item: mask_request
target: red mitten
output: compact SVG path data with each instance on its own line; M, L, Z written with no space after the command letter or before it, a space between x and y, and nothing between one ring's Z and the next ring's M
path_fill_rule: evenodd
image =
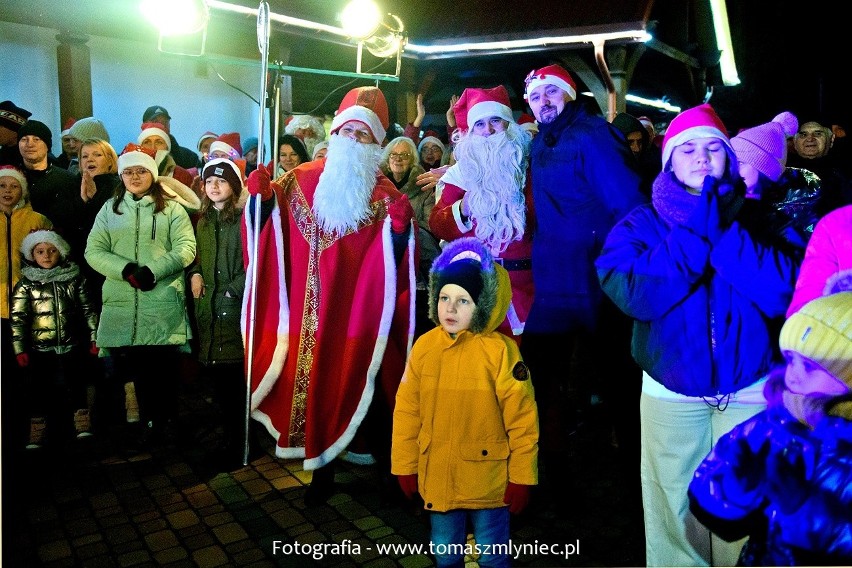
M249 176L247 180L247 186L248 192L252 195L260 195L262 201L266 201L272 197L272 190L271 177L269 172L264 165L260 164Z
M530 498L530 486L526 485L521 485L509 482L506 489L503 500L509 507L509 512L513 514L520 514L528 505Z
M414 211L407 196L403 194L400 198L397 199L388 206L388 213L391 219L391 225L393 232L399 234L405 232L410 225L411 220L414 216Z
M92 355L97 356L99 353L99 349L96 344L97 343L93 341L90 346L89 353Z
M407 499L412 499L414 495L418 492L418 474L410 474L408 475L401 475L397 476L400 487Z
M27 367L29 363L29 358L27 353L21 353L17 355L17 362L20 367Z

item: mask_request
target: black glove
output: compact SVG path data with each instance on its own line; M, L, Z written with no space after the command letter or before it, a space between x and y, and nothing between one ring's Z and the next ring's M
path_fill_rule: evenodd
M144 292L152 290L155 286L155 278L151 270L148 267L144 266L139 268L132 274L128 278L128 282L134 287Z
M745 189L744 182L735 184L725 181L719 181L715 188L717 196L718 202L720 222L722 228L727 229L733 222L745 201Z
M699 203L687 221L686 226L695 233L713 244L718 242L730 224L721 218L719 190L720 185L724 185L724 190L727 194L732 193L730 184L709 175L705 177Z
M766 473L769 488L768 493L771 500L778 505L782 512L786 514L795 513L812 493L807 476L807 468L805 462L805 457L799 448L789 448L790 452L775 451L770 458Z
M756 450L752 449L747 439L741 438L734 443L730 460L733 473L740 482L741 489L745 492L752 492L766 479L766 462L770 447L769 440L764 441Z
M129 281L129 278L139 267L137 263L128 263L122 271L121 275L124 280Z

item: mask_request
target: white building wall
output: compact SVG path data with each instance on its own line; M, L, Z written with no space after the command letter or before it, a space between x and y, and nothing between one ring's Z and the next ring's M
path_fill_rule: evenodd
M165 107L171 116L171 132L182 146L195 150L200 135L209 130L218 133L239 132L242 140L257 134L259 106L247 96L223 82L215 72L256 99L259 95L260 79L259 55L257 65L232 65L216 62L203 77L197 70L205 68L202 59L161 53L156 46L108 38L91 36L86 45L90 48L93 115L104 122L114 148L119 154L128 142L136 142L144 110L154 104ZM61 152L59 136L64 119L60 117L56 49L58 45L56 30L9 23L0 21L0 100L9 100L33 113L31 118L46 123L54 133L53 153Z

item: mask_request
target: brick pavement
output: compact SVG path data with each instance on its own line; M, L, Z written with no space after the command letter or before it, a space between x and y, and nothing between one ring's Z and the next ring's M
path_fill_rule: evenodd
M311 478L298 461L281 461L270 456L272 439L248 467L221 473L209 465L204 452L216 443L209 394L197 386L187 388L182 398L182 420L193 425L182 445L154 447L149 453L128 453L108 442L103 435L69 443L65 448L22 452L14 473L21 473L18 490L4 496L3 565L13 567L266 567L289 566L421 568L434 565L429 555L409 553L379 555L376 544L428 542L428 516L418 505L400 500L383 485L374 467L341 464L335 480L340 490L324 505L308 508L304 502L305 487ZM519 566L644 566L643 535L638 510L628 510L628 497L606 424L592 419L576 436L569 503L560 505L547 495L537 492L529 512L512 520L512 542L529 546L579 544L579 555L523 554L512 564ZM349 543L321 558L282 553L274 547L297 542L304 544Z

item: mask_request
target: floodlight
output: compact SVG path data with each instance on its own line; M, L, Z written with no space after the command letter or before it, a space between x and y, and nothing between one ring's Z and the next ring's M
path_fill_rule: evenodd
M140 8L144 16L159 29L161 35L168 36L195 34L205 29L209 19L209 9L205 0L142 0Z
M340 15L341 24L343 28L352 37L359 40L365 40L374 34L378 30L381 23L381 14L377 5L371 0L352 0L343 10Z

